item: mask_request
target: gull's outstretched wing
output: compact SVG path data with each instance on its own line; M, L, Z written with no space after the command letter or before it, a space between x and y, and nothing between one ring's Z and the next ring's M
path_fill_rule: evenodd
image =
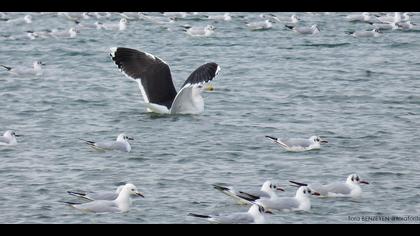
M164 106L169 110L174 99L177 94L173 83L169 66L161 59L146 52L142 52L134 49L118 47L119 48L111 48L111 54L112 59L121 71L128 77L137 81L145 102Z
M201 113L204 109L204 103L203 99L201 95L202 89L203 84L208 82L212 80L216 76L220 69L220 68L217 64L212 62L213 63L208 63L201 66L192 73L187 79L184 83L181 89L176 96L171 107L170 112L172 114L196 114Z

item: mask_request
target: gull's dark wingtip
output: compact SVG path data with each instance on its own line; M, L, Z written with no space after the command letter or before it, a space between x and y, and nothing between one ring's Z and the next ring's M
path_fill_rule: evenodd
M188 216L190 216L202 218L211 218L211 217L207 215L203 215L191 213L189 213Z
M307 186L308 184L296 182L297 181L289 181L289 182L294 184L298 186L296 186L294 187L301 186Z

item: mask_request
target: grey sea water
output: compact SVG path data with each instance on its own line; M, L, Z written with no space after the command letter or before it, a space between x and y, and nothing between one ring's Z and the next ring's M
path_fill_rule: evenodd
M47 64L42 76L12 76L4 70L0 71L0 132L11 129L24 136L18 138L19 145L13 148L0 147L0 223L206 223L200 219L187 216L189 212L206 214L210 213L247 211L248 207L238 205L231 199L212 188L213 183L226 183L241 189L257 189L264 181L271 179L287 190L281 196L294 196L296 189L288 184L288 180L325 183L345 180L350 173L357 173L371 185L364 185L362 198L358 200L312 198L312 210L305 213L276 213L268 218L268 223L391 223L387 220L372 220L357 217L420 216L420 166L419 162L420 92L420 30L389 30L374 38L357 38L347 35L345 31L370 29L367 23L350 23L345 20L346 13L298 13L304 25L318 24L321 32L316 35L303 36L284 27L292 13L285 12L275 13L280 20L268 31L250 31L245 22L260 20L259 13L231 13L232 21L210 21L201 13L167 24L158 24L145 20L130 20L125 31L111 30L81 29L76 38L52 37L29 39L25 32L54 28L66 30L77 24L57 14L25 13L6 13L7 17L16 18L32 14L32 23L12 24L0 20L0 64L30 68L34 60L41 60ZM213 81L214 91L204 93L205 111L199 115L164 116L147 113L136 83L120 73L109 56L109 47L129 47L148 52L160 57L170 65L177 90L193 70L207 62L214 61L220 65L221 71ZM66 194L66 190L115 190L118 185L130 181L145 195L144 199L134 199L130 212L119 214L85 214L60 202L78 200ZM265 134L280 137L309 137L317 134L330 142L320 150L296 153L286 152L266 139ZM112 141L121 131L133 137L131 153L94 151L77 138ZM181 26L187 24L193 26L215 25L215 33L208 37L193 37L186 34ZM120 16L113 12L110 18L80 19L85 24L118 22ZM414 13L410 21L420 24L420 14ZM420 223L418 219L394 221L400 223Z

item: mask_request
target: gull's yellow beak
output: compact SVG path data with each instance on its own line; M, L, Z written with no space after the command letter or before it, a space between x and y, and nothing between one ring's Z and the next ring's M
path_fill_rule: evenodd
M206 84L204 88L205 91L214 91L214 89L213 85L209 84Z

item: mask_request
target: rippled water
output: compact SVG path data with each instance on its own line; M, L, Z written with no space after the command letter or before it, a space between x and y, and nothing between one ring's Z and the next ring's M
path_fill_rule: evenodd
M126 31L82 30L76 38L50 38L30 40L24 31L51 28L69 29L74 23L56 15L30 13L33 17L33 24L11 25L1 21L0 64L30 67L34 59L47 63L45 74L37 77L17 77L0 71L0 130L13 129L22 135L16 148L0 148L1 163L0 168L0 222L7 223L201 223L205 221L187 216L189 212L206 213L246 211L247 207L241 206L212 188L213 183L227 183L241 189L258 188L267 179L274 180L287 189L282 196L293 196L296 190L287 181L319 182L344 181L347 175L355 172L372 184L363 187L363 197L356 201L341 199L312 199L312 211L305 213L279 213L269 217L269 223L365 223L349 220L348 216L420 216L419 132L420 122L420 43L418 30L386 32L378 38L353 38L344 31L369 29L369 24L345 22L345 13L298 13L306 26L317 22L321 31L319 35L303 36L283 27L291 13L276 13L282 22L265 31L249 31L244 22L259 18L259 13L232 13L233 20L225 22L213 22L202 18L178 20L170 30L144 20L130 21ZM111 46L124 46L146 51L158 56L170 64L177 89L195 68L209 61L217 62L222 68L214 83L215 91L205 93L205 112L199 115L160 116L147 113L136 84L122 75L108 56ZM67 195L66 190L114 190L120 183L129 181L135 184L145 195L145 199L135 199L129 212L121 214L84 214L59 202L75 199ZM316 134L330 141L321 150L299 153L286 152L263 137L269 135L281 137L309 137ZM104 153L97 152L84 145L78 138L99 140L113 139L122 131L133 137L131 153L110 152ZM205 25L212 23L217 29L210 37L191 37L181 30L180 25ZM120 17L115 13L111 18L100 21L116 22ZM411 21L420 23L420 15L415 13ZM14 17L22 17L24 13L8 13ZM92 24L96 19L82 21ZM8 35L17 36L14 41Z

